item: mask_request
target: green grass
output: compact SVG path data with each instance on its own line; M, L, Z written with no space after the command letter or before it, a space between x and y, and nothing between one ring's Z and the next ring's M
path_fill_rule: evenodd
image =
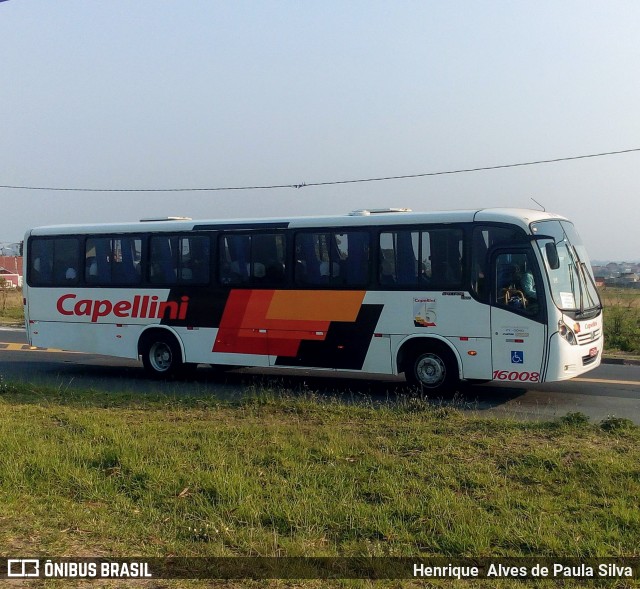
M604 320L605 345L607 350L636 354L640 354L640 290L634 289L615 289L607 288L600 292L605 309Z
M139 555L390 556L440 555L449 556L627 556L640 554L640 429L626 420L612 419L593 425L579 413L555 422L529 423L475 418L413 398L385 408L354 406L311 396L298 397L264 390L235 405L222 405L206 395L186 397L113 395L90 391L70 393L1 382L0 389L0 542L10 553L27 546L30 553Z
M14 324L17 323L24 323L24 318L22 293L22 289L7 288L0 280L0 325L8 323Z

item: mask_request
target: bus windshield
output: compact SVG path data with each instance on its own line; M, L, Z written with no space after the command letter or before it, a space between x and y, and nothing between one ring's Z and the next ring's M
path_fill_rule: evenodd
M542 255L549 278L550 287L554 302L560 310L574 313L578 316L592 315L599 311L602 307L593 276L590 262L585 248L580 237L571 223L566 221L549 220L531 224L534 235L553 237L558 252L559 268L552 268L547 257L544 240L536 241Z

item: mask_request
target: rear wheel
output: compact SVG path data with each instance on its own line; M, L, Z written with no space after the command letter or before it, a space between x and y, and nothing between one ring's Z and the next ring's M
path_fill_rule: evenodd
M169 378L176 375L183 366L182 356L179 344L173 335L167 333L157 332L153 332L144 335L140 345L143 364L148 375L156 379L162 379Z
M405 368L405 377L410 384L434 391L453 391L458 382L458 366L452 352L443 347L436 347L432 348L417 350L411 357Z

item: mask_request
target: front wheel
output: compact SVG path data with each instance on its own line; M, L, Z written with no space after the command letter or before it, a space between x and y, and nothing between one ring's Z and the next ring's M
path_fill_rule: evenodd
M415 354L409 363L405 371L405 376L408 382L412 385L428 389L432 391L438 391L453 390L458 382L458 376L457 363L452 353L446 349L437 349L423 350Z
M155 379L162 379L169 378L177 374L183 365L182 357L180 347L176 339L172 335L159 333L146 335L141 342L141 351L142 359L145 370L149 376Z

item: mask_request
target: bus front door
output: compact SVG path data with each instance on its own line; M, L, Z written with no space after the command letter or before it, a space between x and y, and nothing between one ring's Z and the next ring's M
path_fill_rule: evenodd
M547 351L547 332L543 293L541 287L542 282L531 250L525 247L502 249L493 252L491 259L491 317L493 380L523 384L543 381L543 368Z

